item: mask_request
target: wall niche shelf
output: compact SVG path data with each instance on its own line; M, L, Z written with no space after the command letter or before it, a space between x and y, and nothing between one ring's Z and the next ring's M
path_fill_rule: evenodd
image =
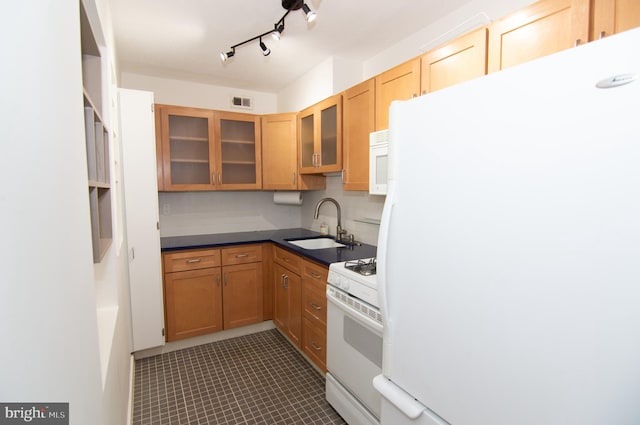
M112 242L112 220L110 174L110 134L102 116L103 85L102 80L102 57L83 4L80 2L81 44L85 134L85 138L87 157L88 189L91 223L93 258L93 263L100 263Z

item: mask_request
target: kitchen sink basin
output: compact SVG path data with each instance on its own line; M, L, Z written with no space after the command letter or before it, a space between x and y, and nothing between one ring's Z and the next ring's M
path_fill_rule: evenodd
M288 240L288 242L301 248L310 250L331 248L344 247L347 245L335 241L334 239L328 238L309 238L311 239Z

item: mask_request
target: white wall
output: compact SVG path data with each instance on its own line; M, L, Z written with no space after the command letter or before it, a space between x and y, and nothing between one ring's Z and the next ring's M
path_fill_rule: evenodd
M330 57L317 66L311 71L300 78L293 82L278 94L278 112L297 112L333 94L333 57Z
M0 35L5 41L3 51L5 58L1 71L4 91L0 97L0 113L3 118L3 154L0 158L0 175L6 184L1 196L0 224L4 242L1 249L2 270L0 306L2 345L0 352L0 400L24 402L70 402L71 424L122 424L120 412L112 412L103 405L90 229L84 133L79 36L78 2L15 2L0 20Z
M0 113L3 117L4 152L0 160L0 174L10 187L1 194L0 222L6 243L2 245L2 295L0 299L2 346L0 357L0 400L6 402L70 402L70 424L125 424L128 416L131 340L126 247L118 243L117 226L124 222L122 206L115 195L119 172L112 161L114 242L99 265L93 265L84 131L78 2L18 2L1 18L0 37L16 42L5 43L6 64L2 68L3 94L0 98ZM108 58L113 56L110 18L105 1L86 1L86 9L106 60L104 85L108 90L116 85L108 77L115 74ZM117 146L117 105L107 96L103 101L103 118L111 129Z
M215 86L199 83L168 79L122 72L120 82L120 87L133 89L150 91L154 93L155 103L195 107L210 109L249 113L254 114L267 114L277 112L277 96L273 93L258 92L219 86ZM231 96L251 97L253 101L253 109L231 108Z

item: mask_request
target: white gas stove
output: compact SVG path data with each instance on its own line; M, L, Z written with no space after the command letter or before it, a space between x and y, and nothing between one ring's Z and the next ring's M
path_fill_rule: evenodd
M379 305L376 274L376 262L375 258L335 263L329 266L327 293L327 356L326 397L329 402L349 424L379 425L381 406L380 394L375 390L372 384L373 378L381 373L382 357L382 339L383 325Z
M370 258L364 259L334 263L329 265L328 283L356 297L379 309L379 303L377 289L376 266L376 258Z

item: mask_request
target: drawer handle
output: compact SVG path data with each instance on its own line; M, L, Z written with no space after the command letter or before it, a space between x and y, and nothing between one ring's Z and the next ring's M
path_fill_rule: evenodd
M235 257L239 259L240 258L244 258L248 257L248 254L237 254Z
M198 263L202 261L201 260L200 258L196 258L194 259L190 259L186 260L186 263L190 264L194 263Z
M317 310L321 310L323 308L315 303L311 302L310 304L313 309Z
M283 257L283 260L288 263L289 263L289 258L285 257Z
M310 275L312 278L319 279L323 276L319 275L318 275L312 272L310 272Z
M314 350L319 351L323 349L317 345L313 340L312 342L311 340L310 345Z

